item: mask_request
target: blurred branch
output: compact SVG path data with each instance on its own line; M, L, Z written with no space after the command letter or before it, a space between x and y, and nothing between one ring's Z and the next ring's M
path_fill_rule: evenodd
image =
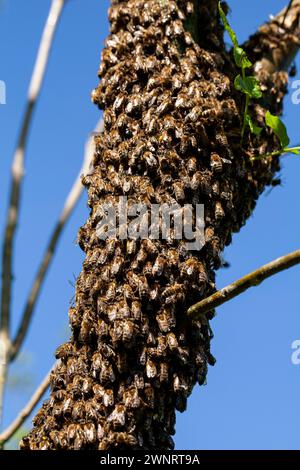
M0 421L1 423L4 386L6 380L7 370L8 350L10 343L9 334L12 279L12 270L14 239L19 216L20 194L24 171L24 157L34 108L39 96L45 73L53 40L62 11L65 4L65 0L52 0L51 6L42 36L28 92L27 103L19 136L15 153L13 158L11 187L9 205L3 244L2 261L1 311L0 312Z
M267 264L220 290L203 300L190 307L187 312L188 317L193 320L200 319L208 312L236 297L250 288L258 285L270 277L282 271L292 267L300 263L300 249L287 255L277 259Z
M3 448L3 445L15 434L25 421L30 415L41 399L47 390L50 384L50 378L51 370L38 387L26 405L21 411L13 422L9 425L7 429L0 434L0 448Z
M253 51L256 43L259 50L263 38L265 39L269 34L270 40L268 49L265 43L263 54L256 62L254 68L257 73L261 72L271 74L277 71L288 70L299 50L300 44L300 0L292 0L289 4L267 23L260 27L256 34L251 37L245 44L246 50ZM276 48L272 39L275 32L277 36ZM266 55L266 50L268 50Z
M28 331L36 304L47 272L54 255L57 245L63 230L73 211L81 195L83 188L81 180L82 175L87 173L93 156L93 146L94 138L92 134L86 144L82 167L68 195L58 221L55 226L53 232L37 273L30 292L25 306L20 324L18 328L16 336L12 344L10 355L10 361L14 360L19 352ZM93 134L97 134L103 131L103 122L101 119L98 123Z

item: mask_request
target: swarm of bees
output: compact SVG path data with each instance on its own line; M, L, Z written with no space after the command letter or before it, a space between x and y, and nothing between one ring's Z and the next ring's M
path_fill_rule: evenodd
M186 322L185 313L189 306L215 290L215 270L222 265L221 253L225 245L230 244L232 232L238 231L252 212L256 200L266 184L270 183L279 163L275 160L252 163L242 156L237 135L241 124L242 108L240 97L232 86L235 71L230 57L225 51L222 28L217 15L217 2L195 2L184 0L113 0L109 13L111 33L106 42L99 73L100 83L91 98L104 112L105 130L103 136L95 138L96 146L92 172L83 179L87 187L91 212L87 223L79 231L78 242L87 255L76 284L76 305L70 308L71 341L58 348L55 355L61 362L51 376L51 398L35 416L33 430L21 441L21 449L101 449L172 449L175 430L175 410L186 410L187 399L196 383L205 383L208 363L213 365L215 361L210 352L211 330L209 324L213 312L203 320ZM185 240L178 240L171 236L165 240L100 240L96 232L101 206L119 195L127 195L130 202L149 204L201 202L205 204L205 247L200 251L190 252L185 249ZM200 31L193 31L193 14L201 21ZM247 143L248 147L262 144L257 137Z

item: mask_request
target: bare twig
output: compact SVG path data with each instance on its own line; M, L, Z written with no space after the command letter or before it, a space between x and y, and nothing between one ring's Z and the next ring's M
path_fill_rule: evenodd
M51 370L43 380L34 393L26 405L21 411L16 418L0 435L0 448L17 432L25 421L30 415L41 399L46 392L50 384L50 378Z
M10 354L10 361L14 360L20 350L29 328L34 310L46 275L50 264L52 260L61 234L82 193L83 187L81 180L82 175L87 173L90 165L93 154L94 133L98 135L103 131L103 122L101 119L97 125L94 132L87 141L85 149L82 167L68 195L58 221L55 226L53 232L37 273L30 292L25 306L20 324L18 328L16 336L12 344Z
M34 108L39 96L44 77L53 40L57 26L59 20L66 0L52 0L52 2L41 40L32 76L29 88L27 103L15 153L13 159L10 198L3 244L2 263L1 309L0 316L0 379L0 423L1 421L4 384L6 376L8 351L9 343L10 312L12 281L12 270L14 239L19 215L20 195L24 171L24 159L27 141Z
M190 307L187 312L188 317L194 320L199 319L208 312L236 297L248 289L258 285L268 278L280 272L296 265L300 263L300 249L287 255L277 259L265 265L253 272L227 286L205 299Z

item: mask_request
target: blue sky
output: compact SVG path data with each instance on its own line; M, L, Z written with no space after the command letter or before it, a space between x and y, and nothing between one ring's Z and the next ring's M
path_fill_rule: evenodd
M218 361L209 371L207 386L195 388L186 413L178 416L175 440L177 449L299 449L299 420L300 366L291 364L292 342L300 337L300 312L299 267L281 274L220 308L212 324L215 335L211 348ZM99 113L90 100L90 91L98 84L97 73L101 49L108 31L107 12L109 0L69 0L60 24L41 97L35 113L26 159L26 173L22 204L22 211L16 246L12 328L16 328L22 307L55 220L59 213L66 195L80 167L84 142L98 120ZM28 399L34 389L53 363L53 351L67 336L67 312L74 290L72 285L81 268L83 254L75 242L77 230L87 217L86 197L83 197L65 231L38 304L33 324L25 344L25 354L11 370L13 386L9 388L6 396L4 424L8 424ZM7 105L0 105L0 143L0 227L3 227L6 210L10 165L34 60L50 0L2 0L0 10L0 78L7 84ZM234 236L232 245L226 250L225 257L231 264L231 268L221 270L218 275L218 287L223 286L264 263L299 247L299 185L300 159L292 156L283 159L283 186L261 197L254 215L240 233ZM286 0L246 1L231 0L231 22L242 42L263 21L286 4ZM294 105L287 96L284 116L293 144L300 141L299 117L300 105ZM16 385L16 373L20 381Z

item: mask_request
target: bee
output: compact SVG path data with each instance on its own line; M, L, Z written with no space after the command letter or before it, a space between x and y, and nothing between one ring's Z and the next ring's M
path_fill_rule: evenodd
M188 173L192 174L196 172L197 170L197 159L195 157L191 157L187 162L187 167L186 165L187 171Z
M50 432L49 436L52 442L54 443L55 447L61 447L61 440L59 431L55 431L57 430Z
M223 208L221 202L217 201L215 205L215 216L216 220L219 220L224 218L225 217L225 213Z
M116 406L112 413L108 416L107 421L112 424L115 429L116 429L125 425L126 418L125 411L125 406L120 404Z
M139 116L142 110L142 100L140 96L136 95L129 98L126 106L125 111L128 115L133 116Z
M134 384L138 391L144 389L145 384L144 382L144 378L142 374L140 373L136 373L138 374L134 374Z
M96 351L92 357L92 363L91 367L94 375L95 377L100 370L101 370L102 362L102 357L100 353Z
M128 255L132 255L136 253L137 248L137 244L135 239L130 239L126 241L126 250Z
M106 408L110 407L114 405L114 393L112 389L106 389L103 393L103 404Z
M220 185L219 181L215 181L212 185L212 194L216 197L220 195Z
M91 422L92 423L88 423L84 424L83 429L85 440L88 444L93 444L96 442L97 438L97 433L95 425Z
M173 105L172 101L170 97L167 98L165 98L157 108L156 111L157 115L161 117L162 116L168 112L172 111Z
M132 341L135 331L135 327L133 322L128 320L124 322L122 340L123 338L124 343L129 343Z
M125 392L124 396L123 396L125 407L131 409L129 408L135 409L139 408L141 403L141 400L138 394L138 390L134 387Z
M143 156L143 160L144 160L147 166L150 170L157 168L158 164L157 160L154 155L150 152L145 152Z
M111 382L111 383L115 381L115 375L111 364L107 361L103 361L101 365L100 376L99 375L100 382L101 384L105 384Z
M124 261L123 257L119 256L116 256L113 261L112 265L111 266L111 274L114 276L118 276L122 272L124 265Z
M193 191L197 191L202 184L203 180L203 177L200 171L197 171L192 177L190 184L191 188Z
M124 300L123 300L119 302L118 311L118 316L123 319L131 317L130 316L130 309L128 304L125 298Z
M69 397L63 402L62 411L63 415L66 416L70 416L72 413L73 408L74 404L73 400Z
M141 303L138 301L133 301L131 307L132 314L134 319L138 321L140 320L141 316Z
M60 346L56 349L55 355L56 359L61 359L65 360L73 356L74 352L74 348L72 343L68 342Z
M97 430L97 437L100 442L103 438L105 434L105 425L103 420L102 420L98 423Z
M174 333L172 332L167 334L167 344L170 350L173 351L177 350L178 348L178 342Z
M168 364L163 362L160 365L160 372L159 376L160 382L162 382L163 383L168 381L169 369Z
M156 259L152 269L152 273L154 277L161 276L163 273L166 265L166 261L165 258L159 255Z
M138 278L138 286L139 294L141 298L148 296L149 292L149 286L148 284L147 279L145 276L141 276L139 277Z
M75 401L72 411L72 417L75 421L83 419L85 416L85 405L84 401L77 401L76 403Z
M152 379L156 377L157 373L157 368L154 362L149 359L147 359L146 366L146 374L149 379Z
M155 407L155 395L153 387L149 384L146 384L144 388L144 393L147 405L148 405L150 409L154 409ZM147 429L147 423L143 423L145 424L145 428ZM151 422L150 421L149 426L151 426Z
M162 293L162 298L167 304L170 303L174 296L178 299L185 294L184 293L184 289L182 284L181 284L176 283L171 286L167 287Z
M118 95L114 102L113 107L113 109L115 113L119 113L122 109L125 103L125 95Z
M227 148L229 146L227 137L225 133L220 131L216 133L215 138L217 144L221 146L219 147Z
M44 431L46 434L50 433L51 430L55 430L57 427L57 423L54 417L52 416L45 416L44 413L40 413L42 414L36 418L38 422L41 418L41 425L43 425ZM36 423L36 420L35 418L34 423ZM46 411L42 409L41 411ZM35 425L36 426L38 424L35 424Z
M174 327L174 320L171 315L167 311L163 310L162 312L157 315L156 316L156 320L158 324L159 328L159 329L162 333L166 333L169 332L172 327L173 325Z
M106 300L110 301L114 299L116 294L116 282L112 281L114 282L110 282L107 288L106 293Z
M177 202L183 201L185 198L184 183L181 181L176 181L175 183L174 181L173 187L175 198Z
M87 377L83 379L82 387L82 391L84 395L90 395L92 391L93 381L89 378Z
M128 447L134 448L135 447L138 445L138 441L136 437L134 435L123 432L119 432L121 433L117 433L116 440L117 443L122 445L122 444Z

